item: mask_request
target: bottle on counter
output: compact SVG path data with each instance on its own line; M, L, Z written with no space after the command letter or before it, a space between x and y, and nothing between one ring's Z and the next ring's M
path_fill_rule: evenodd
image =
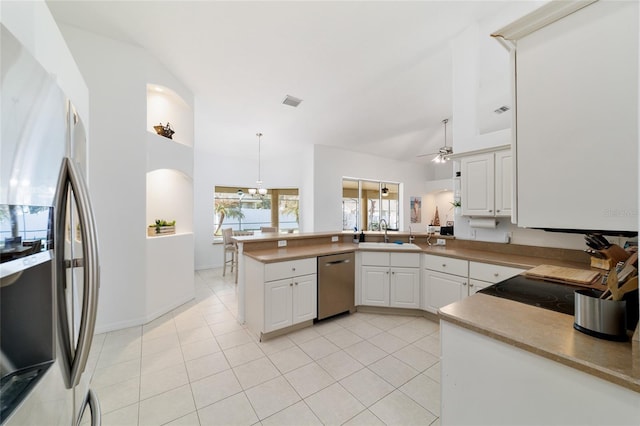
M359 237L359 242L365 242L365 235L363 230L362 229Z
M354 227L353 243L357 243L359 242L359 238L357 232L357 227Z

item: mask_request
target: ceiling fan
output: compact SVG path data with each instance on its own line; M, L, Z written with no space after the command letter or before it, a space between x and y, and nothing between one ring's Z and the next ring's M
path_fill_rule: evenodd
M453 149L451 146L447 146L446 130L447 124L449 120L447 119L443 119L442 122L444 126L444 139L445 143L443 147L440 148L437 152L426 154L419 155L416 157L421 157L435 155L435 157L431 161L438 163L443 163L449 160L449 156L453 153Z

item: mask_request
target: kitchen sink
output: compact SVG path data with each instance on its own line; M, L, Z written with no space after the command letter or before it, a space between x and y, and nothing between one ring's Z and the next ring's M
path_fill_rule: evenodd
M364 249L374 249L378 250L391 251L395 250L399 251L410 250L422 250L417 244L401 243L403 244L390 242L391 243L377 242L359 242L359 248Z

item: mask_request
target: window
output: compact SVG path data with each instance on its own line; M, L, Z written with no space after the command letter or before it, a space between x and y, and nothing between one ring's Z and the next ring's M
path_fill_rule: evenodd
M342 191L343 230L363 229L368 230L380 230L380 222L382 218L388 223L388 229L399 229L399 190L400 184L396 183L367 180L361 180L344 177Z
M298 189L269 189L266 195L249 195L247 188L215 186L214 191L214 235L220 236L222 228L230 227L237 233L242 231L251 232L259 231L261 227L275 227L281 232L296 232L299 227L299 200ZM276 209L272 208L274 201Z

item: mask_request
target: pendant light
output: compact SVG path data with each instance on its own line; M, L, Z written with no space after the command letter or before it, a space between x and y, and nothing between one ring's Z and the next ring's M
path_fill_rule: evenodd
M443 119L442 122L444 126L444 146L440 148L438 154L432 160L433 162L438 163L443 163L449 160L448 156L453 153L452 147L447 146L447 135L446 131L448 119Z
M386 186L386 184L385 184L381 191L382 195L382 197L387 197L389 194L389 190Z
M259 132L255 134L258 138L258 178L256 182L256 188L249 188L248 191L251 195L255 195L257 192L261 196L267 195L267 189L262 187L263 183L261 179L261 138L263 134Z

